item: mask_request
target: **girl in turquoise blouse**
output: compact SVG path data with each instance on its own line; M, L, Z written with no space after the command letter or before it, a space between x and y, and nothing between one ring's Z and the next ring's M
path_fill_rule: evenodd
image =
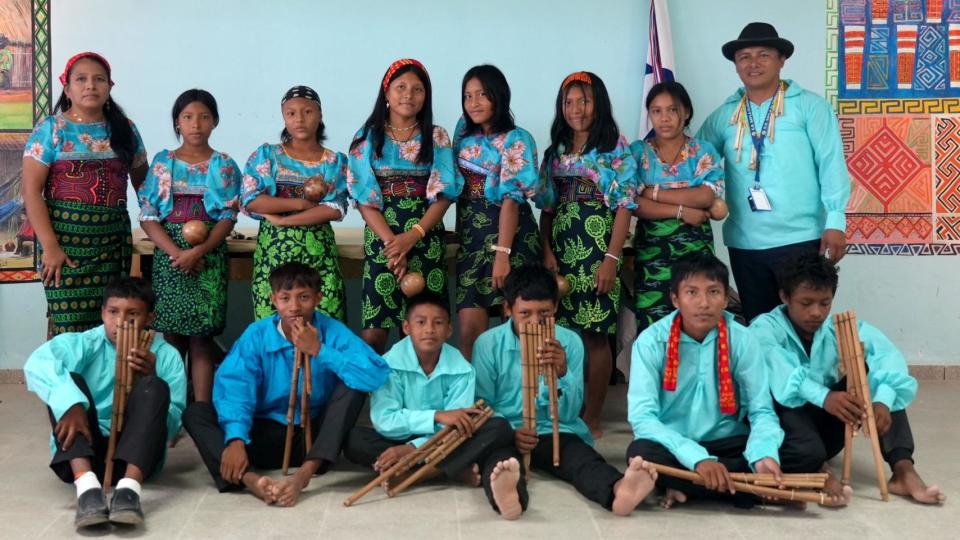
M646 105L655 135L645 140L634 141L630 148L639 165L639 181L641 188L634 213L640 220L634 237L635 307L640 331L673 312L674 308L670 300L671 266L682 256L695 251L713 251L713 237L708 210L716 199L723 196L724 180L719 155L710 143L685 135L694 111L690 98L682 85L673 81L656 84L648 93Z
M614 120L607 91L601 79L590 72L576 72L567 77L562 83L556 99L556 113L551 132L551 143L545 154L541 173L549 190L540 225L544 246L544 264L567 278L571 287L570 293L562 299L558 308L557 323L579 331L587 350L587 390L584 418L596 438L601 435L599 419L612 367L612 353L607 336L616 332L620 297L620 255L629 227L637 190L636 163Z
M379 353L384 353L390 328L400 328L405 308L405 298L399 287L400 280L409 272L419 272L424 279L426 288L446 298L447 294L443 215L460 193L463 182L454 175L451 142L446 130L432 123L432 100L430 79L423 65L415 59L400 59L391 64L381 82L373 111L351 144L347 177L348 191L365 220L361 337Z
M270 271L285 263L295 261L314 267L322 276L318 311L342 321L346 320L345 296L335 237L330 221L341 221L347 212L346 171L346 157L323 146L325 131L319 97L313 89L305 86L296 86L287 91L280 103L285 125L280 144L262 144L249 158L245 169L240 202L252 218L261 220L253 262L252 290L256 320L269 316L275 311L271 301Z
M470 360L475 339L487 329L490 315L498 316L503 297L500 290L511 267L540 261L541 249L536 223L528 200L533 199L540 205L545 190L538 173L536 144L530 133L515 125L510 108L510 88L502 72L493 65L479 65L468 70L462 81L462 116L455 131L454 148L457 161L457 173L465 187L457 204L457 231L460 246L457 255L457 278L456 299L459 318L461 353Z
M172 114L174 133L184 141L176 150L163 150L155 156L145 181L138 191L141 226L156 246L153 258L152 279L157 296L155 328L186 358L189 353L194 400L209 401L211 396L214 365L218 353L212 337L221 334L226 324L228 259L225 241L235 224L239 207L240 169L232 158L209 147L209 137L220 120L215 98L206 90L194 89L183 92L174 103ZM182 232L185 222L201 220L208 230L207 239L192 247L185 239Z

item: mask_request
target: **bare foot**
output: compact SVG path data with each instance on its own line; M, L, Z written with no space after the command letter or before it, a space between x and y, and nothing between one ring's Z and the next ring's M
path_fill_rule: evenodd
M840 479L831 471L827 469L828 476L825 482L823 492L828 497L825 503L820 506L829 507L843 507L848 505L852 498L853 490L849 485L843 485Z
M295 474L287 479L274 483L273 490L274 497L278 505L286 507L290 507L295 506L302 491L309 483L309 480L305 480L300 476Z
M946 499L946 495L940 492L939 487L935 485L927 486L916 471L912 463L908 460L902 460L894 465L894 473L888 484L889 492L906 497L911 497L914 501L925 504L942 504Z
M510 458L503 461L498 462L491 474L490 478L493 497L502 517L507 520L515 520L521 518L522 508L517 490L517 486L520 476L520 465L516 458Z
M600 420L598 418L596 419L584 417L583 419L587 426L590 432L593 439L598 440L603 437L604 433L602 429L602 425Z
M457 477L458 481L472 487L477 487L481 485L481 479L480 470L478 464L474 463L470 468L462 471Z
M614 485L614 499L612 507L613 513L619 516L629 516L653 489L657 476L657 471L640 457L637 456L631 459L622 479Z
M678 490L670 488L667 488L665 494L659 504L665 509L669 509L676 503L684 503L688 500L686 494Z
M242 482L249 491L268 505L273 505L276 501L274 493L275 482L266 476L261 476L251 472L246 472L242 478Z

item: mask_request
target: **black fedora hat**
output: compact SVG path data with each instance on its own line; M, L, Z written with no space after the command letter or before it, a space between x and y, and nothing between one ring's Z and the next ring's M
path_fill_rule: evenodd
M764 46L771 47L776 49L787 58L791 56L794 50L794 45L789 41L780 37L772 24L761 22L751 22L744 27L739 36L738 39L728 42L722 46L722 53L729 60L733 61L736 51L748 47Z

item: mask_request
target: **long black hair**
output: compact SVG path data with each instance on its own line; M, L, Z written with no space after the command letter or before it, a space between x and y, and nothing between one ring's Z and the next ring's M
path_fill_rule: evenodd
M471 67L463 77L461 91L461 103L465 125L464 132L470 134L482 130L481 126L473 122L465 108L465 93L468 82L473 79L477 79L481 85L484 92L493 105L493 115L491 119L492 133L504 133L512 130L516 127L513 115L510 109L511 90L504 75L496 66L486 64Z
M172 110L172 118L173 128L177 139L180 140L181 135L177 127L177 121L179 116L186 107L195 102L199 102L208 108L213 118L215 128L219 123L219 116L217 103L213 95L207 91L200 89L192 89L183 92L179 95L174 104Z
M596 148L600 153L612 151L616 146L620 135L618 127L613 117L610 99L603 81L596 75L590 72L580 72L592 81L588 83L578 79L561 86L556 99L555 108L555 116L551 128L551 143L544 155L544 163L552 158L558 151L559 144L563 144L569 152L573 137L573 130L565 120L563 112L564 101L571 88L579 86L586 96L588 89L592 91L594 106L594 117L588 138L583 151L586 152Z
M109 94L103 108L103 113L106 120L110 141L111 148L123 164L129 168L132 164L137 150L137 141L132 127L122 108L114 100ZM64 113L72 107L72 102L67 96L64 89L54 107L55 112ZM84 58L96 62L102 66L107 73L109 79L110 71L108 66L94 56L85 56ZM73 69L73 67L67 75L68 81Z
M407 64L396 70L386 83L379 85L378 93L373 110L363 126L362 130L349 146L351 150L360 145L371 133L373 148L373 155L379 159L382 155L385 133L384 125L388 118L388 108L384 86L406 73L413 72L420 80L424 86L425 92L425 98L423 106L417 116L421 129L422 141L416 162L423 164L433 163L433 135L434 127L432 119L432 91L431 84L428 74L415 64Z
M657 96L664 93L669 95L673 100L675 104L679 104L689 112L689 116L684 123L684 128L689 127L691 121L693 117L694 111L691 99L684 86L678 82L672 81L664 81L653 86L648 93L645 102L645 107L648 111L652 102Z

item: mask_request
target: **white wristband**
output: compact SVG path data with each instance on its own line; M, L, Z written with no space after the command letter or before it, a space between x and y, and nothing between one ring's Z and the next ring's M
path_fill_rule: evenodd
M510 255L512 251L510 248L497 245L491 245L489 249L492 251L502 252L506 254L506 255Z

